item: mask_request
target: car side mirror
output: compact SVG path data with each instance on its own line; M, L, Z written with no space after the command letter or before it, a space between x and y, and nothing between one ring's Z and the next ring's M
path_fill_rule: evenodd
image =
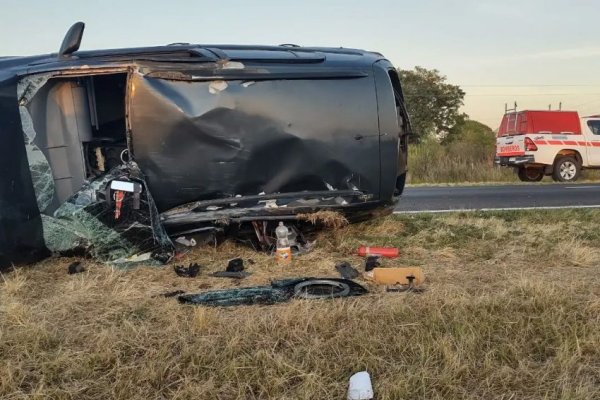
M76 51L80 48L81 43L85 26L84 22L78 22L73 25L69 29L66 34L61 45L58 55L59 58L68 58Z

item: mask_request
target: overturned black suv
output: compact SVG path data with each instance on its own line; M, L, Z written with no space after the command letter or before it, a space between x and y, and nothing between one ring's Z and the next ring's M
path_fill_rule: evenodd
M78 249L105 261L137 259L167 261L174 247L169 237L246 223L267 237L267 221L294 220L301 214L327 210L339 211L351 219L368 218L373 213L392 208L403 190L406 174L407 135L410 128L398 75L391 63L378 53L340 48L308 48L291 45L257 46L176 44L160 47L86 51L79 51L84 25L78 22L69 30L58 53L40 56L0 58L0 176L0 266L36 261L52 253L69 253Z

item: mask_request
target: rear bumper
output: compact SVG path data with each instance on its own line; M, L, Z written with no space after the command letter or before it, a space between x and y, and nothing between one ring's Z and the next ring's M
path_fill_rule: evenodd
M521 165L535 163L535 157L532 155L525 155L521 156L496 156L494 161L496 165L507 166L519 166Z

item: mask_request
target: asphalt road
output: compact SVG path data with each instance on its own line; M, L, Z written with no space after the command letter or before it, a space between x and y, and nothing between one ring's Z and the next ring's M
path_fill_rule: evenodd
M481 210L530 209L577 208L600 208L600 184L525 184L523 185L465 186L431 187L407 187L396 209L395 213L447 212L465 210Z

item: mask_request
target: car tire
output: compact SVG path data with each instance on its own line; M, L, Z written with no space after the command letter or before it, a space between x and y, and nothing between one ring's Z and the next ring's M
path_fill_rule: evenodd
M519 179L523 182L538 182L542 180L544 176L544 171L540 168L530 168L522 167L518 169L518 175Z
M573 157L568 156L566 157L562 157L556 160L553 171L553 179L558 182L572 182L576 181L579 177L581 173L581 166L579 162Z

